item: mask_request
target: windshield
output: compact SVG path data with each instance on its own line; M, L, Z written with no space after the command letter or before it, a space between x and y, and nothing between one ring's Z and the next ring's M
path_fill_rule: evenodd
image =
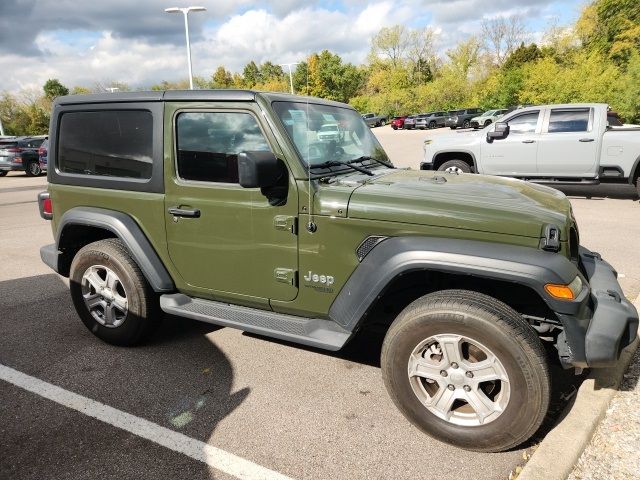
M273 102L273 107L275 111L295 146L301 159L311 167L318 166L330 161L336 161L347 162L360 159L375 164L376 160L390 163L386 154L369 128L356 111L350 109L327 105L298 102ZM330 131L337 134L329 136L321 135Z

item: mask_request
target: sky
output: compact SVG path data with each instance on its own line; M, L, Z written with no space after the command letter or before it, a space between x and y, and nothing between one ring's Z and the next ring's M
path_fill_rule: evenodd
M79 85L88 87L123 82L135 88L146 87L164 80L173 81L187 78L187 67L183 15L164 13L166 7L196 5L207 7L207 12L190 13L189 20L194 75L209 77L220 64L232 71L240 71L248 61L283 63L300 61L311 53L327 49L356 64L363 63L370 49L370 38L382 28L399 24L412 28L431 27L436 33L437 51L444 52L461 40L480 32L482 20L502 16L521 15L533 40L538 40L550 25L568 25L576 20L585 0L307 0L189 0L197 3L173 3L169 0L0 0L0 91L16 92L21 90L40 89L48 78L57 78L68 87Z

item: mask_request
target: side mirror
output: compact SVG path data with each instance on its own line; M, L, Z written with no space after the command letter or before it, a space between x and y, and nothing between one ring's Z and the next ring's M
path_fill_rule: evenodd
M499 140L504 139L509 135L510 129L509 125L504 122L495 122L495 128L487 133L487 142L491 143L495 140Z
M246 151L238 154L238 172L240 185L245 188L266 188L276 186L282 176L283 170L281 161L270 151Z

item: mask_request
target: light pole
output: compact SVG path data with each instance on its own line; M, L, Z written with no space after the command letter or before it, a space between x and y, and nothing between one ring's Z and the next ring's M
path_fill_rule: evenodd
M293 84L292 77L292 66L297 65L301 62L291 62L293 63L288 63L280 64L280 66L287 66L289 70L290 87L291 93L292 94L294 94Z
M185 31L189 76L190 89L193 90L193 84L192 65L191 60L190 41L189 36L188 17L188 13L192 11L196 12L201 11L206 11L206 8L201 6L190 6L188 7L173 7L165 9L165 12L170 13L176 13L181 12L184 17Z

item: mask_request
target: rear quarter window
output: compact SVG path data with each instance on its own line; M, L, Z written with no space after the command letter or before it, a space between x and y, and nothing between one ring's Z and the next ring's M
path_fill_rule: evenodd
M74 111L62 113L59 128L57 164L58 171L64 173L92 176L144 179L151 179L153 163L153 117L150 111L140 110L104 110L100 111Z

